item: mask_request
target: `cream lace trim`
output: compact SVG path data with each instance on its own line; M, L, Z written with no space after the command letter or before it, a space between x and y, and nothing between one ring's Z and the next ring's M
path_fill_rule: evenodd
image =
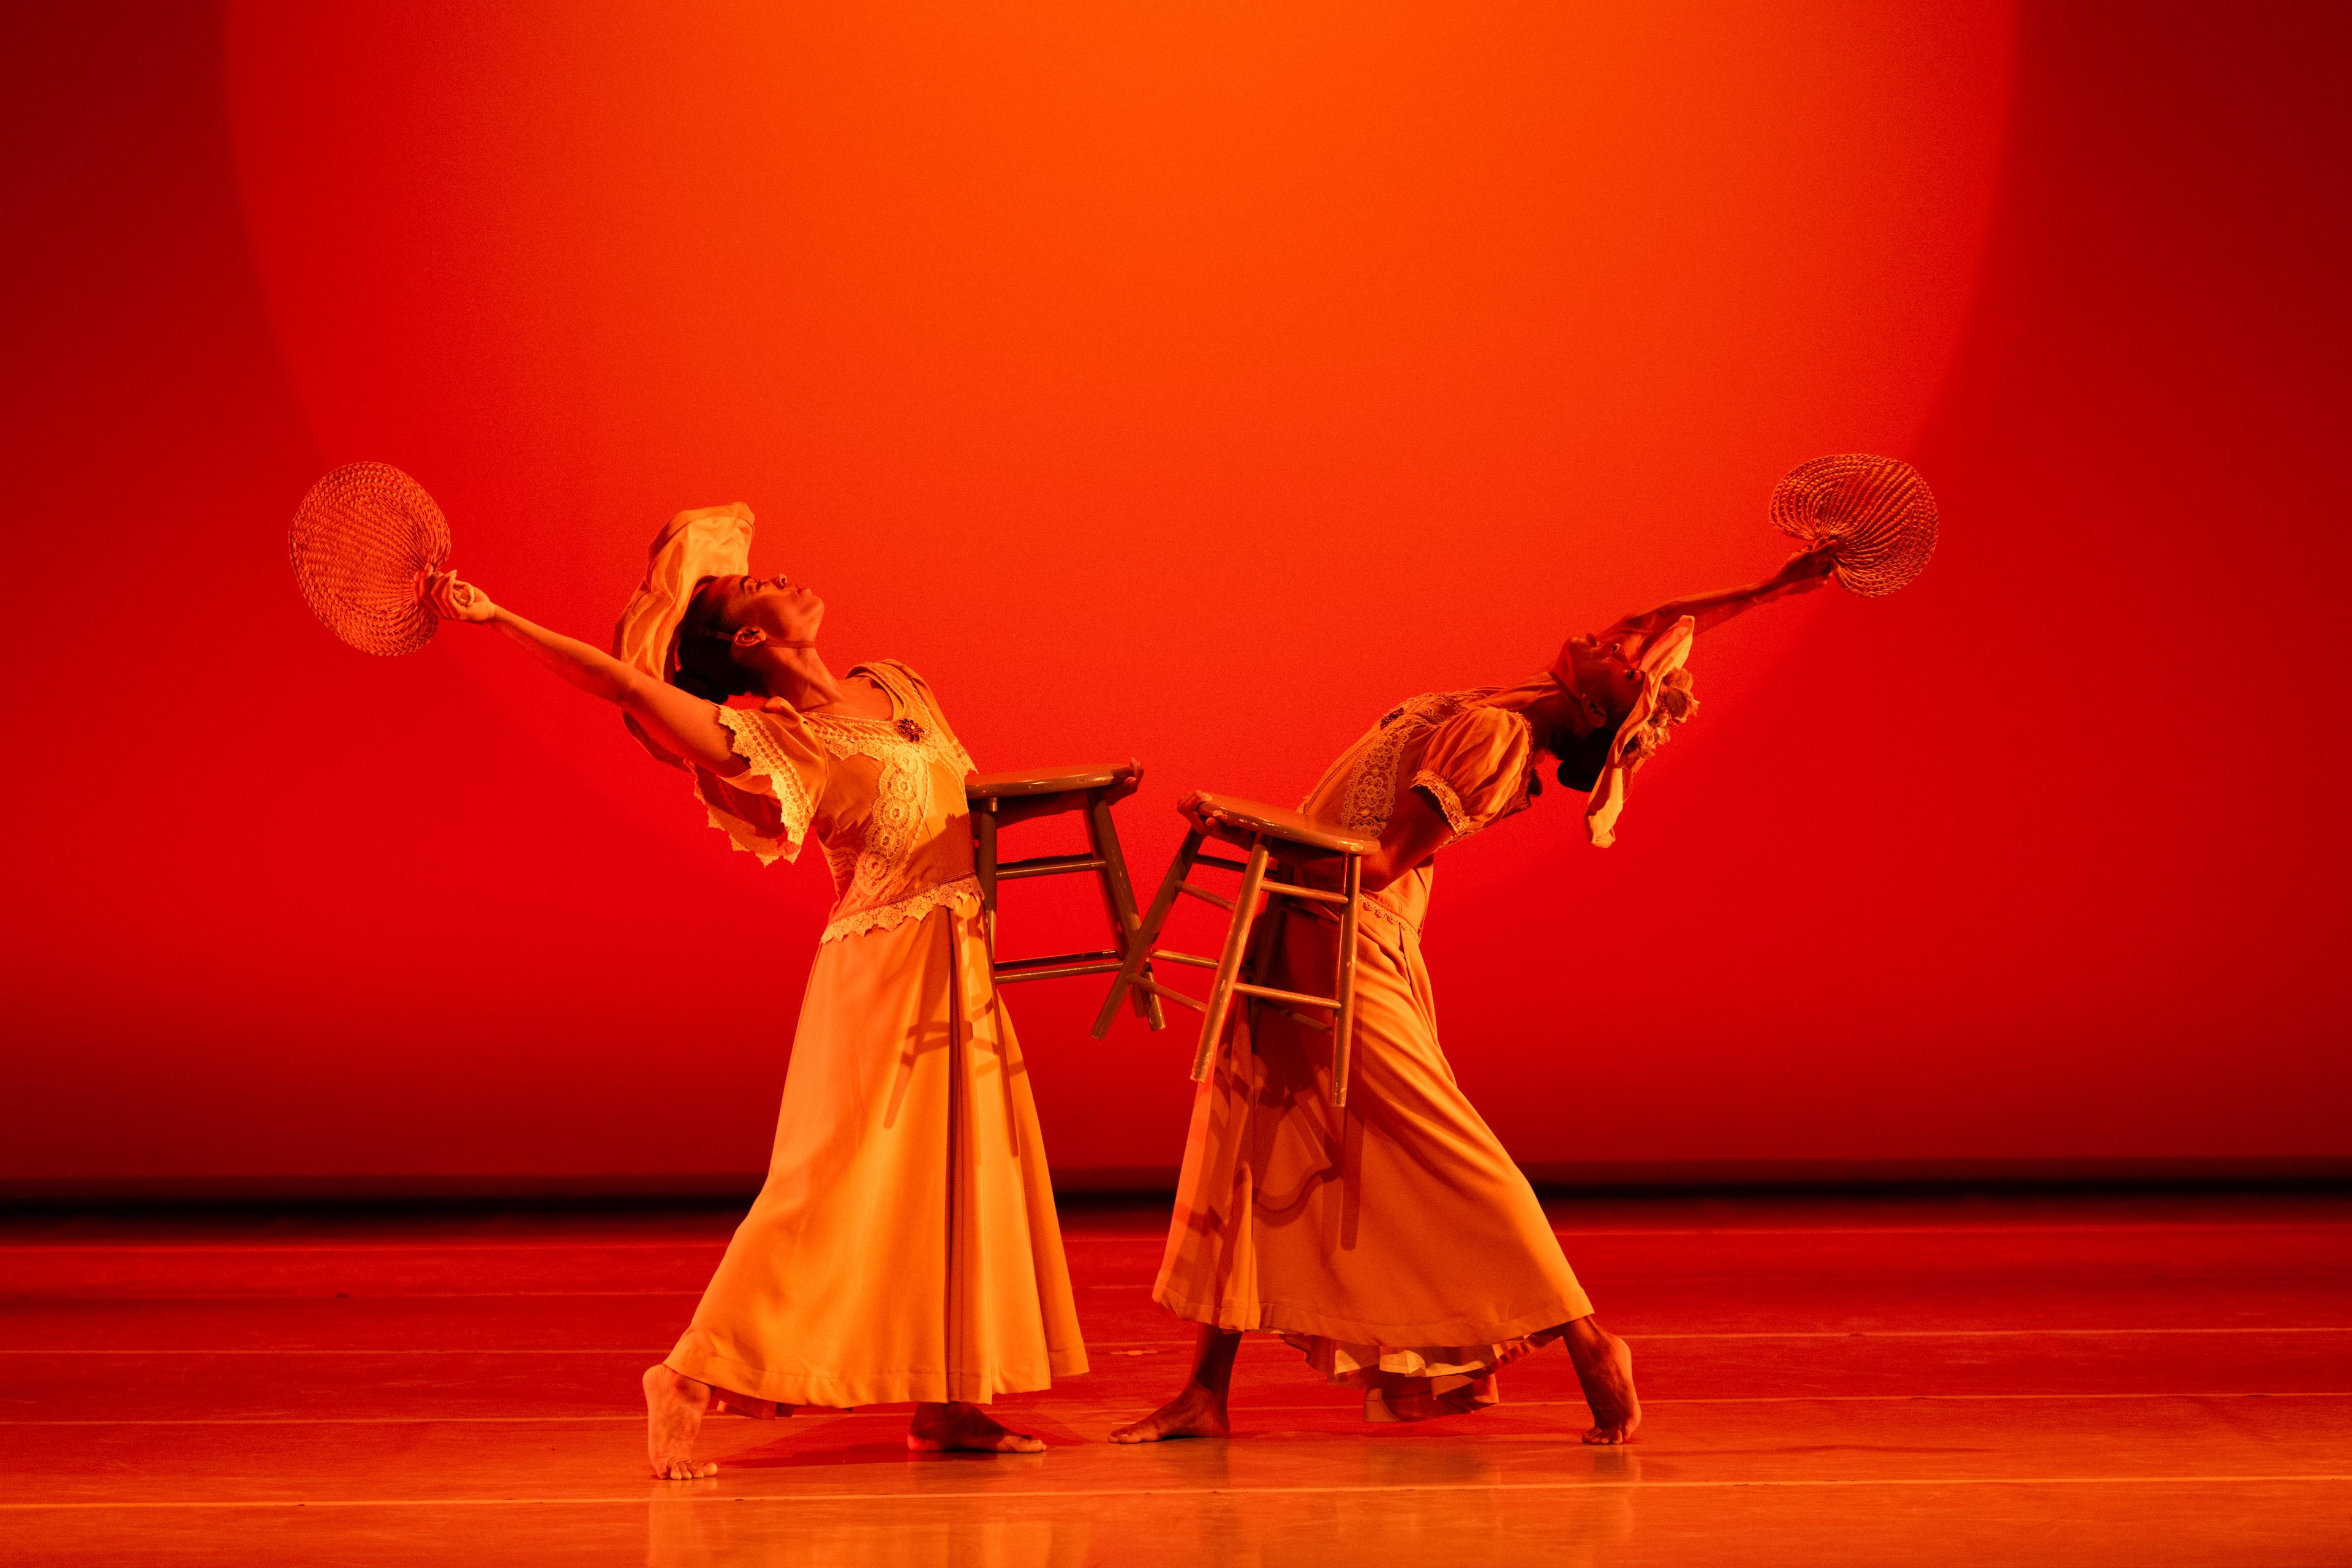
M959 780L972 769L970 760L931 708L895 671L884 667L860 667L882 681L914 719L922 739L910 741L897 721L846 715L804 714L805 722L836 758L864 756L880 763L877 795L841 902L849 905L877 904L902 870L915 846L917 834L932 811L936 770L943 769Z
M862 909L833 917L821 933L821 942L845 936L863 934L877 929L892 928L923 917L942 905L961 905L967 900L976 908L982 896L976 875L934 886L888 904Z
M1522 771L1512 798L1483 824L1475 821L1449 780L1431 770L1419 770L1411 781L1412 786L1427 791L1434 800L1458 842L1528 807L1533 799L1535 778L1532 763Z
M1407 700L1381 721L1357 746L1363 748L1352 764L1340 810L1340 825L1350 830L1377 834L1384 829L1393 810L1399 766L1402 752L1412 739L1470 707L1485 691L1474 690L1423 694ZM1332 777L1328 773L1312 794L1320 795ZM1350 766L1343 757L1340 766Z
M1452 831L1457 837L1468 836L1474 829L1471 819L1451 783L1433 771L1425 769L1417 772L1410 782L1412 786L1427 792L1435 802Z
M750 824L705 802L710 824L727 833L738 849L756 855L763 866L780 858L795 860L814 810L802 777L755 711L721 706L717 710L720 722L731 732L733 749L747 761L751 772L767 781L779 805L783 834L781 839L761 835Z

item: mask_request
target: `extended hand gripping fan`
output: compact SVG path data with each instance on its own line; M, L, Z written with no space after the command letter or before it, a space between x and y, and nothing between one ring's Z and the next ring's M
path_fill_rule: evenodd
M389 463L360 462L335 468L314 484L299 507L289 531L289 553L301 595L320 621L346 643L367 653L392 656L414 652L431 639L440 619L425 598L432 577L444 569L451 549L449 525L424 487Z
M1790 472L1772 491L1770 519L1783 532L1807 543L1830 547L1836 579L1851 592L1863 596L1885 596L1909 584L1924 569L1937 542L1938 515L1934 495L1917 471L1900 460L1861 453L1818 457Z

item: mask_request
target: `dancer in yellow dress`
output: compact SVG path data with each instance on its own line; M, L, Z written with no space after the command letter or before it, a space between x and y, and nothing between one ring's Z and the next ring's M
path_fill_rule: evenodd
M1809 552L1759 585L1677 602L1569 643L1550 668L1514 685L1423 694L1397 706L1331 765L1300 810L1380 842L1361 868L1370 916L1360 926L1349 1097L1344 1114L1330 1103L1330 1039L1275 1007L1249 1008L1197 1096L1156 1297L1172 1313L1202 1324L1192 1373L1169 1405L1113 1434L1120 1443L1225 1435L1234 1363L1244 1331L1276 1331L1329 1379L1362 1388L1367 1418L1417 1420L1494 1404L1497 1370L1544 1343L1565 1342L1594 1415L1587 1443L1631 1442L1642 1419L1627 1346L1600 1325L1528 1183L1460 1089L1438 1041L1431 982L1419 945L1438 852L1529 806L1541 788L1537 768L1548 753L1562 784L1586 791L1592 842L1611 843L1629 776L1696 708L1685 663L1695 634L1754 605L1820 586L1831 563ZM1315 993L1335 970L1337 921L1270 910L1283 926L1272 948L1272 987Z
M998 1423L982 1408L998 1394L1036 1390L1087 1369L1035 1113L1017 1038L991 974L962 789L972 766L925 680L893 660L832 673L815 648L824 605L804 584L749 574L751 513L736 505L682 513L655 539L647 577L620 620L613 655L533 625L451 577L436 580L432 599L446 618L495 626L571 684L620 706L633 732L659 758L688 771L711 822L763 863L794 858L811 835L824 846L837 890L796 1026L768 1178L672 1352L645 1374L650 1468L656 1479L699 1479L717 1468L692 1457L701 1418L715 1403L760 1417L793 1408L916 1402L910 1447L1033 1452L1043 1445ZM775 1037L761 977L694 976L689 1004L697 1022ZM1015 815L1057 808L1048 796Z

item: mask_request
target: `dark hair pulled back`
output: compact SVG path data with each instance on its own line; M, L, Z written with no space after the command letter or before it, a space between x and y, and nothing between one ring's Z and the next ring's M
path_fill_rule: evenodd
M1559 763L1555 776L1563 786L1590 794L1596 785L1606 764L1619 726L1613 725L1576 740L1562 734L1555 736L1554 748Z
M722 704L731 698L757 690L756 679L735 660L731 627L725 626L714 577L698 584L679 629L677 641L678 666L670 683L706 700Z

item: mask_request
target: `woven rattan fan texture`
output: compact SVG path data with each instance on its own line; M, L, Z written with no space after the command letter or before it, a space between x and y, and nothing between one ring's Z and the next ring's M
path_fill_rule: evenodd
M388 463L362 462L338 468L320 479L304 497L289 528L289 542L293 568L305 600L321 621L341 639L362 651L386 656L411 653L431 639L438 619L419 596L423 577L442 569L451 551L448 523L428 493L410 477Z
M1794 469L1777 485L1770 502L1770 519L1782 531L1809 543L1827 542L1832 547L1836 578L1849 590L1864 597L1889 595L1916 578L1932 554L1937 539L1938 515L1934 495L1917 470L1896 459L1863 453L1818 458Z

